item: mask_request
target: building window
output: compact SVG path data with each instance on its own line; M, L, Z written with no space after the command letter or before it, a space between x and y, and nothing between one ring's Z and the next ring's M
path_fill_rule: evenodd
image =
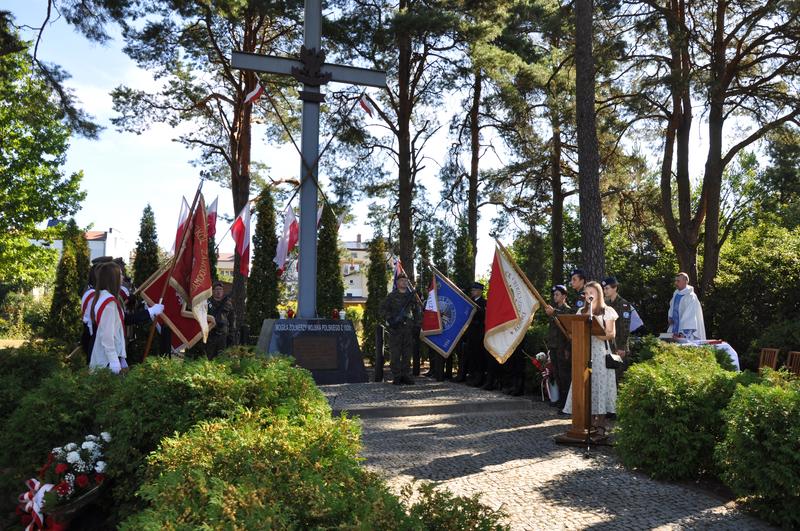
M351 278L349 281L349 284L353 285L351 284L353 284L353 280Z

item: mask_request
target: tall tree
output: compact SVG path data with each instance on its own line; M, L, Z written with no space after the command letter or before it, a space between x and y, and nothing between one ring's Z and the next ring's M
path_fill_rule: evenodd
M602 228L602 213L599 174L599 155L595 109L595 67L592 46L593 34L593 13L592 0L575 0L575 60L576 82L576 116L579 176L579 201L583 266L589 278L601 278L605 273L605 252Z
M441 98L443 75L447 63L442 56L453 47L451 35L455 22L452 12L445 9L445 3L432 0L350 0L344 3L344 9L332 38L338 45L338 52L343 58L353 61L365 61L387 71L391 80L388 88L380 98L377 114L389 134L384 138L369 138L364 141L369 148L381 150L388 154L397 166L397 178L390 182L373 183L372 189L380 192L393 203L393 210L397 219L399 238L399 254L407 273L414 278L414 225L417 176L425 165L424 146L438 129L433 112L425 112L425 107Z
M800 74L800 13L795 3L771 0L756 5L746 0L708 2L698 6L684 0L649 0L632 9L632 28L644 32L630 55L645 75L635 78L644 80L631 91L642 95L642 116L657 116L663 125L664 144L661 171L662 214L681 269L688 273L702 295L711 288L718 269L720 249L730 234L731 226L726 222L721 203L725 168L746 148L780 126L796 120L800 114L800 95L791 89ZM694 182L689 174L690 134L694 108L702 101L706 122L708 149L698 197L693 197ZM703 248L702 273L698 266L698 249Z
M440 226L436 226L431 255L433 265L445 276L449 276L449 264L447 255L448 253L448 245L446 235L444 229Z
M85 236L85 231L78 227L74 219L70 219L65 227L63 241L64 246L70 245L74 251L75 261L75 265L77 276L76 292L80 298L85 291L88 283L88 275L91 264L90 261L91 258L89 246Z
M344 284L342 275L341 256L338 237L339 226L337 216L330 206L326 204L323 209L318 232L317 277L317 307L318 315L323 318L330 318L334 309L343 310Z
M75 213L86 194L80 190L81 171L67 175L63 170L71 131L61 120L61 110L54 100L55 96L40 75L31 69L31 59L26 50L0 56L0 130L0 238L0 283L25 287L45 284L50 280L57 257L54 251L33 243L34 240L50 240L59 236L58 229L39 229L42 223L51 218L65 218Z
M474 252L469 234L469 230L466 222L462 221L459 227L459 231L455 241L453 256L453 280L459 288L466 291L475 280L474 275Z
M48 327L48 334L53 338L60 340L67 344L73 344L79 339L81 326L81 297L78 292L80 283L78 272L76 266L76 254L73 246L65 240L63 250L57 269L53 295L49 314Z
M375 355L375 339L376 327L383 322L380 309L388 293L389 273L387 266L387 250L384 238L380 231L376 231L368 246L369 252L369 261L367 285L368 294L363 317L364 331L363 352L369 355Z
M257 119L272 125L276 119L263 103L245 105L244 98L258 83L255 73L232 69L230 62L231 51L239 51L268 54L297 48L301 28L298 21L303 4L297 0L279 3L231 0L215 1L149 0L133 6L125 14L124 35L126 42L125 52L139 65L163 81L155 91L149 92L122 86L113 91L114 108L121 115L111 120L119 129L140 133L153 123L160 122L174 126L184 122L193 123L192 128L175 139L188 147L199 150L204 175L231 187L234 211L239 212L248 201L251 187L251 154L252 122ZM234 260L233 300L237 324L244 321L245 278L241 275L238 254ZM290 80L277 78L270 80L270 90L279 92ZM144 21L136 25L129 23L140 14L146 14Z
M426 293L432 278L432 271L430 267L431 255L430 242L430 238L427 231L420 229L417 233L417 237L415 242L417 250L416 256L417 260L416 271L417 275L416 280L416 287L423 292Z
M135 286L142 286L147 279L159 269L159 252L158 239L154 215L154 213L149 203L143 210L140 225L140 230L138 239L136 243L135 254L133 265L133 280Z
M256 224L255 232L253 236L253 261L247 288L247 323L251 335L258 334L260 330L264 319L271 319L278 318L278 305L280 292L277 266L273 260L278 241L276 230L275 207L272 192L269 186L265 186L260 193L255 204Z

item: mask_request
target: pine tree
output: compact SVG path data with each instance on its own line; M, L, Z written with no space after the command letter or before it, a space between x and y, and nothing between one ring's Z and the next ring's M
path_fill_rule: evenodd
M278 318L277 306L279 301L279 278L276 264L273 260L277 244L275 212L274 202L271 190L265 187L260 194L255 206L256 225L252 243L254 252L252 267L247 285L247 296L246 317L248 326L251 334L259 334L264 320Z
M317 273L317 311L319 316L323 318L330 318L334 309L343 309L344 289L344 284L342 276L340 252L338 238L338 221L334 211L326 204L321 219L318 234Z
M217 261L218 263L218 253L215 240L214 238L208 238L208 249L209 263L212 280L218 280Z
M64 240L63 252L57 268L54 290L49 316L48 331L50 337L60 340L68 344L72 344L78 341L81 332L80 297L78 293L79 282L75 250L73 246Z
M447 257L447 243L445 233L442 227L437 227L432 248L432 261L434 266L445 276L449 276L449 265Z
M430 238L426 231L421 231L417 234L415 242L417 249L417 260L416 275L417 273L416 285L417 289L426 295L432 277L432 271L430 267L431 256L430 255Z
M369 263L367 284L368 294L363 317L364 331L363 351L365 355L375 356L375 327L383 321L380 312L380 308L388 293L389 273L387 266L387 250L385 241L379 230L368 245L369 253Z
M90 260L90 252L84 231L80 229L73 218L67 224L64 236L64 246L70 245L74 252L76 272L77 276L76 291L79 297L82 296L87 286L89 269L91 265Z
M159 251L157 234L153 210L149 204L144 208L140 224L139 240L137 240L135 252L135 257L133 261L133 278L135 286L140 286L154 273L159 269Z
M459 288L466 291L474 281L472 273L474 261L474 254L466 223L460 223L459 233L455 242L455 247L453 255L453 280Z

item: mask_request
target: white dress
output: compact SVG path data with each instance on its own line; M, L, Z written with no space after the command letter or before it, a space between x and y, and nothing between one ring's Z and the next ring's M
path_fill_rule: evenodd
M107 368L116 373L127 367L124 328L124 316L117 300L109 292L102 290L97 298L97 303L89 303L85 314L89 318L88 325L95 338L89 365L90 370L101 368ZM94 304L94 320L97 324L97 330L92 330L91 311Z
M592 371L591 376L591 415L602 415L616 412L616 401L617 397L616 376L615 370L606 368L605 357L607 351L605 342L592 335L591 340ZM603 321L617 321L618 313L611 306L606 306L604 316L595 316L603 327ZM572 414L572 387L571 385L563 411Z

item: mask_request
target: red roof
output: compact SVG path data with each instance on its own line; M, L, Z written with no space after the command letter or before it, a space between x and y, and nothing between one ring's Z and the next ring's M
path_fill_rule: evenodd
M90 241L105 241L107 238L107 232L103 231L86 231L85 238Z

